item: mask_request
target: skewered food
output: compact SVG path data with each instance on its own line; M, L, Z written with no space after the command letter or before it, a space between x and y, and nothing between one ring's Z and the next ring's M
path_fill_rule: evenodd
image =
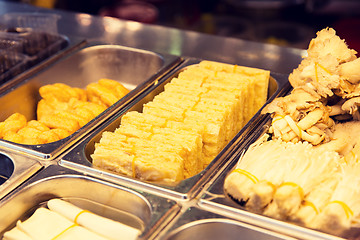
M190 66L164 86L165 90L148 103L144 104L142 112L130 111L123 115L120 126L113 132L104 132L91 157L95 166L144 180L171 183L193 176L205 168L244 125L261 107L266 102L269 77L269 71L207 61L203 61L196 65Z
M308 55L290 75L289 80L294 90L287 96L278 98L263 108L263 113L270 113L272 118L271 124L267 133L250 146L240 159L236 167L225 179L224 188L228 195L245 205L249 210L283 220L295 222L305 226L338 235L342 235L357 223L360 212L360 191L358 187L360 166L359 156L360 144L359 133L360 127L358 106L359 98L359 60L356 56L356 52L348 48L344 40L340 39L330 27L318 32L316 37L309 44Z
M13 114L4 121L0 123L0 138L12 142L31 145L44 144L60 140L68 136L76 131L86 124L102 112L108 107L124 96L129 92L122 84L116 81L108 79L101 79L96 83L92 83L87 86L87 89L74 88L65 84L59 83L43 86L39 89L39 93L42 98L38 103L37 108L37 120L32 120L28 121L25 116L19 113Z

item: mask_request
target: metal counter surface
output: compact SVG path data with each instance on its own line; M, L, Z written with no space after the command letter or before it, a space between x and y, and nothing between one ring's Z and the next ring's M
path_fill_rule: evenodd
M282 47L270 44L257 43L234 38L224 37L182 30L155 25L146 24L107 17L103 17L80 13L61 11L52 9L38 8L31 5L20 3L4 2L0 1L0 16L6 13L23 12L56 13L62 17L58 20L58 30L60 34L76 37L82 37L91 43L99 42L109 44L115 44L179 56L189 57L230 63L252 67L256 67L265 69L280 73L290 73L300 62L306 51L299 49Z

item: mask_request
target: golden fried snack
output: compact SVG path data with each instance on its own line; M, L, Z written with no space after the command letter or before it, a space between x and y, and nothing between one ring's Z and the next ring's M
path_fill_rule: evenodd
M52 132L56 134L59 138L60 139L62 139L67 137L72 133L68 131L63 129L58 128L56 129L51 129L50 132Z
M12 131L8 132L3 136L3 139L11 142L18 143L22 143L23 141L23 137L16 133L17 132L10 132Z
M106 105L108 107L110 106L126 95L129 91L129 90L125 88L122 84L116 81L108 79L100 79L97 83L93 83L89 84L86 88L87 96L89 100L90 101L96 103L102 103Z
M99 83L95 83L89 88L99 96L91 95L94 102L88 101L87 96L87 91L79 88L73 88L61 83L46 85L40 88L39 92L42 98L38 103L37 110L37 120L32 120L28 122L25 116L19 113L15 113L4 121L0 123L0 138L16 143L33 145L50 143L67 137L71 134L79 129L105 110L109 106L102 101L103 98L111 104L127 94L128 90L119 83L115 81L107 79L100 79ZM94 88L100 87L99 92Z
M106 88L115 90L115 93L116 97L120 99L128 93L129 93L129 90L123 86L123 85L116 81L108 79L101 79L97 82L101 85L106 87Z
M40 122L36 120L31 120L27 123L27 127L29 127L39 130L43 132L45 131L49 131L51 129L47 127L47 126Z
M43 144L52 142L57 141L68 136L70 134L68 131L60 129L51 129L44 124L36 120L30 120L26 125L15 131L7 131L3 137L4 140L6 140L17 143L31 145ZM25 117L19 114L17 118L23 118Z
M42 86L39 90L40 96L44 99L56 99L63 102L68 102L71 98L75 98L81 100L86 101L87 99L85 90L78 88L74 88L62 83L56 83L54 84Z
M15 132L15 133L20 129L26 126L27 122L27 120L25 116L19 113L14 113L3 122L0 123L0 137L4 138L5 135L10 132Z
M80 127L79 123L76 120L64 117L64 115L60 116L59 116L55 114L51 115L44 115L39 121L44 124L50 128L58 128L63 129L71 133L72 133L79 129Z
M42 144L45 142L39 142L38 137L42 132L43 131L27 126L18 131L17 134L22 137L22 141L19 143L33 145L38 144Z
M56 129L52 129L52 130L45 131L38 135L37 138L40 143L41 141L43 145L44 144L57 141L61 139L62 139L54 130Z
M40 119L45 115L54 113L56 111L66 111L68 108L68 103L59 101L57 99L53 98L54 99L42 99L38 102L37 111L37 118Z
M89 117L89 121L101 113L106 110L107 107L103 104L99 104L91 102L80 101L75 99L71 99L68 103L68 105L69 109L73 109L70 111L74 111L76 112L86 114L82 116L87 116L88 119ZM89 115L90 113L91 115L91 116Z

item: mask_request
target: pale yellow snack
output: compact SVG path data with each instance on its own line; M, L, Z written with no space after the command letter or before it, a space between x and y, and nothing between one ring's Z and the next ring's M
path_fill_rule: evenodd
M108 132L104 133L92 156L97 166L145 180L165 182L172 182L186 178L193 176L203 170L265 102L267 98L267 89L269 78L269 71L234 67L230 65L217 65L217 63L203 64L188 67L164 86L164 91L156 96L153 100L143 105L142 112L129 112L123 115L119 126L112 135ZM178 177L167 178L168 171L165 167L174 163L174 159L178 159L175 166L170 167ZM167 154L168 158L164 156L162 161L158 163L160 153ZM151 166L151 172L144 172L144 166ZM179 168L180 162L182 166L181 172ZM211 69L213 64L216 70ZM233 70L228 71L228 66ZM164 179L159 178L163 175Z

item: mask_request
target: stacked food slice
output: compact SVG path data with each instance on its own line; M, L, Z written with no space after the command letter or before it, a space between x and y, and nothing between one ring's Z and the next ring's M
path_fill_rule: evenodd
M192 176L198 173L206 167L266 101L269 77L269 71L207 61L203 61L187 68L165 85L163 92L159 94L151 101L143 105L143 112L128 111L122 118L121 125L113 132L104 132L100 141L96 144L94 153L92 157L94 165L103 168L145 180L165 182L175 182Z

